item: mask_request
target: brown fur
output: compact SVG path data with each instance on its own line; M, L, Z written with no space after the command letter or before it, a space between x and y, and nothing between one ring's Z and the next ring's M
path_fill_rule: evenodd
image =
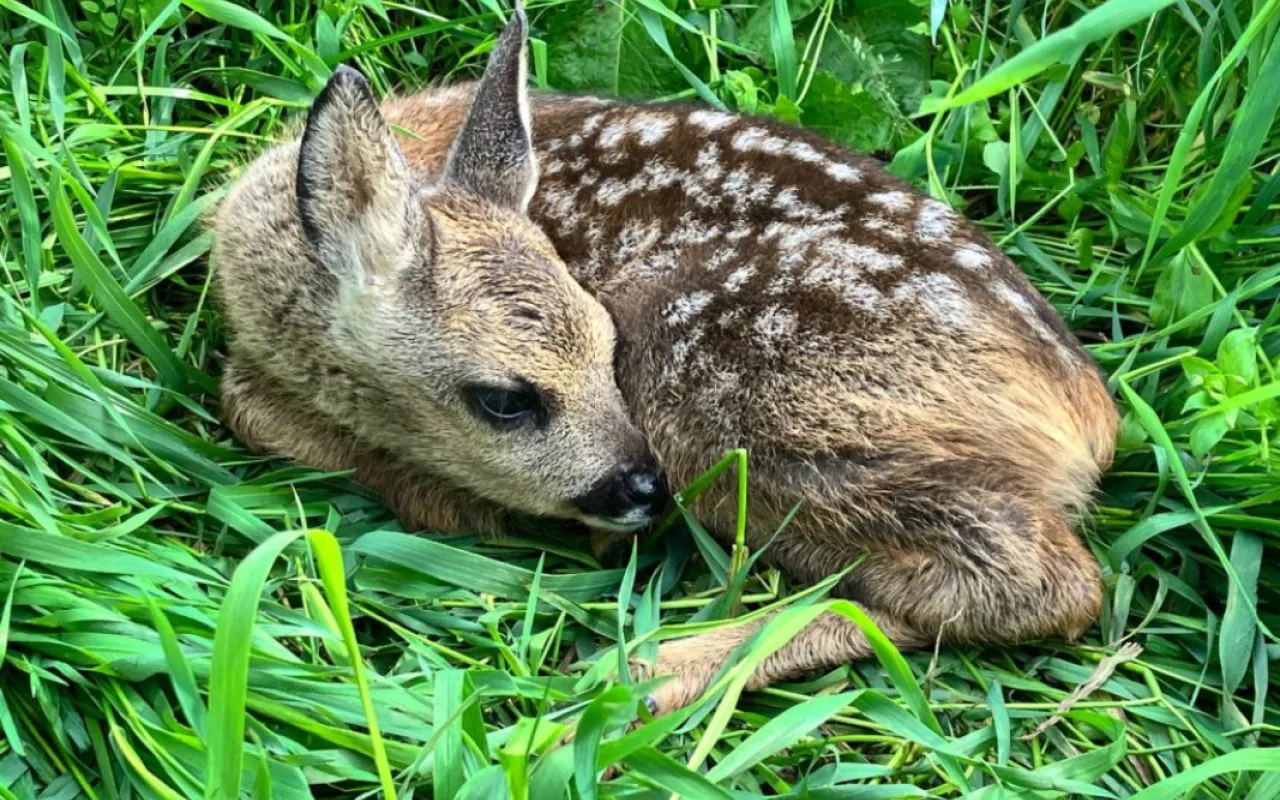
M474 90L462 85L383 103L385 119L416 134L397 141L412 174L447 189L432 195L425 210L436 223L435 269L401 269L397 292L426 297L418 318L464 357L514 365L576 399L558 432L564 446L539 445L550 472L592 461L595 478L625 459L598 449L611 438L630 441L624 407L676 487L685 485L730 448L745 447L751 454L749 544L760 549L797 503L800 511L766 555L798 582L813 582L865 556L836 593L861 603L900 646L1078 636L1095 621L1102 601L1096 563L1068 526L1111 458L1117 417L1098 372L1055 312L979 230L862 159L802 131L764 120L724 116L687 106L636 106L588 98L537 96L532 105L532 139L542 174L527 212L549 240L521 218L447 193L449 158ZM481 437L467 426L426 415L408 423L409 394L392 403L381 391L401 384L394 365L412 348L435 347L407 334L356 360L331 358L335 289L312 268L292 200L297 145L287 145L262 157L223 205L215 251L235 337L225 399L232 428L251 443L324 467L355 467L359 479L385 493L407 526L501 531L515 512L569 515L561 500L572 492L548 477L515 487L523 444ZM655 695L659 711L671 710L696 698L752 625L662 645L656 671L674 676ZM763 664L752 686L869 655L860 630L835 617L821 619ZM736 511L730 481L711 488L700 513L711 531L730 537ZM531 259L502 268L492 261L500 242L518 242ZM547 322L527 331L510 321L521 303Z

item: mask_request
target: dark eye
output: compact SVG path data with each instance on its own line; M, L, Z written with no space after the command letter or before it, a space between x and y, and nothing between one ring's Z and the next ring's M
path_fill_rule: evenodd
M513 389L479 386L468 389L470 404L477 414L495 426L505 429L513 428L544 413L545 409L538 391L532 387Z

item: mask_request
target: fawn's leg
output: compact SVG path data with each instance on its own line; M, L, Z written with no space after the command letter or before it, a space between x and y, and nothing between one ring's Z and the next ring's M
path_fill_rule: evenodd
M1077 637L1091 626L1100 611L1101 595L1097 564L1058 512L1035 513L1016 497L980 490L958 494L940 503L936 495L900 515L903 527L891 537L876 536L865 561L840 586L836 593L858 602L899 649L916 649L940 639L961 643L998 642L1012 643L1045 636ZM673 675L652 697L658 714L675 710L700 696L733 650L764 623L757 623L661 644L653 673ZM748 683L748 688L760 689L775 681L834 667L872 654L862 629L836 614L824 614L761 664ZM773 560L795 577L810 579L850 560L814 544L816 538L795 530Z
M656 665L639 667L637 677L672 675L671 679L657 688L649 698L650 708L657 716L674 711L698 699L709 687L712 681L736 648L764 626L769 618L762 619L689 638L666 642L660 645ZM860 629L840 615L828 612L821 615L765 660L748 679L746 688L757 691L777 681L871 656L872 648ZM926 639L881 613L867 610L873 620L902 650L922 646Z
M311 467L329 471L354 470L354 480L381 495L407 530L464 531L495 535L507 532L513 520L495 504L449 486L442 481L406 465L384 451L364 447L348 431L303 413L301 403L291 403L285 393L272 390L260 377L229 362L222 378L222 408L227 424L242 443L258 452L282 454Z

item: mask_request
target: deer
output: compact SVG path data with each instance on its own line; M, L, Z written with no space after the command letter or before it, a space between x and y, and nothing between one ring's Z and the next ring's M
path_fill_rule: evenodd
M1060 316L990 238L948 204L891 176L877 162L794 126L693 103L650 104L527 89L527 16L517 3L479 79L379 101L357 69L339 65L311 106L301 135L267 150L240 173L215 211L213 258L229 343L221 387L222 416L244 446L324 470L344 470L385 499L406 530L461 531L498 536L529 520L559 520L587 531L601 559L640 536L669 506L673 487L686 486L727 451L743 447L750 455L748 545L798 585L816 584L853 566L830 590L858 606L899 649L1079 638L1097 621L1102 601L1100 568L1075 529L1113 455L1118 416L1101 371ZM696 702L738 648L766 623L757 620L663 643L645 674L662 680L645 700L655 715ZM873 656L864 628L827 610L755 668L748 690ZM733 540L737 489L719 480L700 498L700 520L717 538Z

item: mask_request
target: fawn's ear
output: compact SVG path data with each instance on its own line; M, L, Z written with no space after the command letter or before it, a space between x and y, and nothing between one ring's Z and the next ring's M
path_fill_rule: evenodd
M484 198L498 205L524 213L536 187L537 167L531 144L530 113L528 104L526 51L527 21L522 6L517 2L513 16L495 45L464 122L449 152L443 178L445 184Z
M411 214L409 170L365 78L352 68L339 65L312 106L301 141L296 186L297 203L305 236L316 249L323 264L345 283L364 284L380 280L406 264L416 242L417 215Z

